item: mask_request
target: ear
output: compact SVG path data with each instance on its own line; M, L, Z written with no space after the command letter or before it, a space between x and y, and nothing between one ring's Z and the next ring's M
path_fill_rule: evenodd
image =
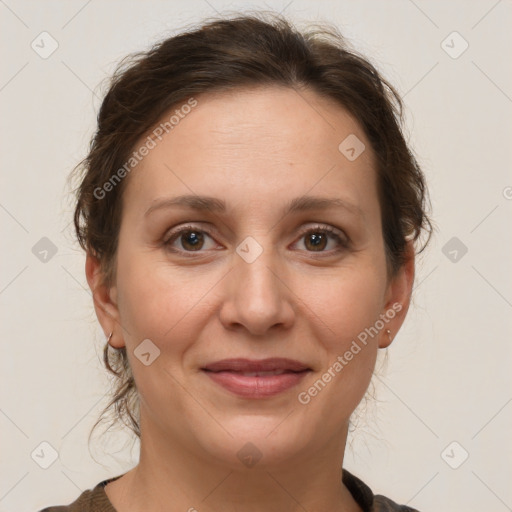
M386 348L391 344L392 340L396 335L404 322L410 303L415 272L415 253L413 243L408 241L406 251L406 258L404 263L395 276L391 278L388 284L385 299L385 305L382 313L388 321L382 330L379 339L379 348ZM388 328L391 332L388 336L387 332Z
M104 284L104 274L101 269L99 260L94 256L88 252L86 256L85 270L88 283L92 293L95 311L98 319L105 333L106 339L112 331L113 333L112 337L109 342L112 347L117 348L121 348L125 346L121 328L119 311L117 305L117 290L116 286L108 287Z

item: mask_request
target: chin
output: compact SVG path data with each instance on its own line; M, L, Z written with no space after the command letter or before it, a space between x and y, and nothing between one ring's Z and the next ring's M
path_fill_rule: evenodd
M308 435L303 421L292 413L289 417L283 413L274 415L239 415L235 418L218 417L216 418L223 427L197 432L198 442L203 448L207 452L221 464L228 465L230 469L238 471L244 466L248 468L269 469L289 461L300 454L308 451ZM309 449L313 450L313 446L309 445Z

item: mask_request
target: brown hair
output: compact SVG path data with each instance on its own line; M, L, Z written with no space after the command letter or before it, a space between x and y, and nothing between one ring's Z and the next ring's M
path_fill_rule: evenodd
M110 286L115 280L115 266L122 207L122 195L127 179L122 180L99 199L95 192L112 178L127 161L137 142L173 107L203 93L263 85L288 87L297 90L306 88L344 107L362 126L376 157L378 178L378 189L383 221L383 231L389 275L396 273L405 261L407 240L417 241L424 230L429 236L418 252L424 251L432 233L432 224L426 212L427 192L423 174L402 133L403 105L398 93L379 73L371 63L351 48L333 25L325 24L298 31L282 16L261 12L213 20L160 42L147 51L130 55L121 61L110 80L110 86L99 111L97 130L91 142L89 153L75 169L80 171L74 222L77 237L81 247L99 259L103 271L104 283ZM116 376L117 384L113 397L101 416L114 404L116 414L139 438L138 396L125 348L110 352L108 342L103 350L106 368Z

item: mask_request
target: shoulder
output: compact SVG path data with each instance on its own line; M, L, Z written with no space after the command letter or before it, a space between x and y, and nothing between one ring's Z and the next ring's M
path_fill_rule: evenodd
M106 484L120 477L121 475L116 477L101 481L93 488L82 492L75 501L68 505L53 506L47 507L38 512L116 512L116 511L109 500L104 488Z
M95 497L98 497L97 485L94 489L85 491L74 501L70 505L51 506L43 509L38 512L95 512L98 510L102 510L96 507L94 503Z
M396 503L390 499L384 496L380 495L374 496L373 510L376 512L420 512L412 508L405 505L400 505Z
M349 490L358 504L364 512L420 512L415 509L409 507L405 505L400 505L385 496L379 495L374 495L369 486L353 474L344 469L343 470L343 482Z

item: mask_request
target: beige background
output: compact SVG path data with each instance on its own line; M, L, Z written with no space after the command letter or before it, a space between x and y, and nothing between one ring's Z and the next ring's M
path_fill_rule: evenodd
M117 432L87 444L87 434L107 400L108 384L101 362L102 333L96 322L84 274L84 256L72 240L70 199L65 181L70 170L85 154L103 91L99 85L121 57L218 11L269 8L283 12L298 24L325 19L334 22L356 47L368 55L405 96L410 141L427 175L438 230L429 250L419 261L415 298L406 323L389 350L389 364L375 384L379 401L370 404L351 439L345 465L376 491L425 512L512 510L512 370L512 228L511 136L512 132L512 69L504 63L512 48L512 1L449 1L403 0L385 1L338 1L270 0L263 2L208 0L164 1L26 1L0 0L2 71L0 82L1 158L0 216L2 248L0 279L1 335L2 344L0 406L0 512L34 511L49 505L66 504L104 478L120 474L135 465L139 445L130 452L129 438ZM30 46L43 30L58 42L57 50L44 60ZM51 240L58 252L43 263L31 250L43 236ZM453 262L453 236L469 250ZM52 448L40 443L49 443L59 456L46 470L39 466L50 458ZM30 454L44 453L37 464ZM459 57L453 58L466 44L470 45Z

